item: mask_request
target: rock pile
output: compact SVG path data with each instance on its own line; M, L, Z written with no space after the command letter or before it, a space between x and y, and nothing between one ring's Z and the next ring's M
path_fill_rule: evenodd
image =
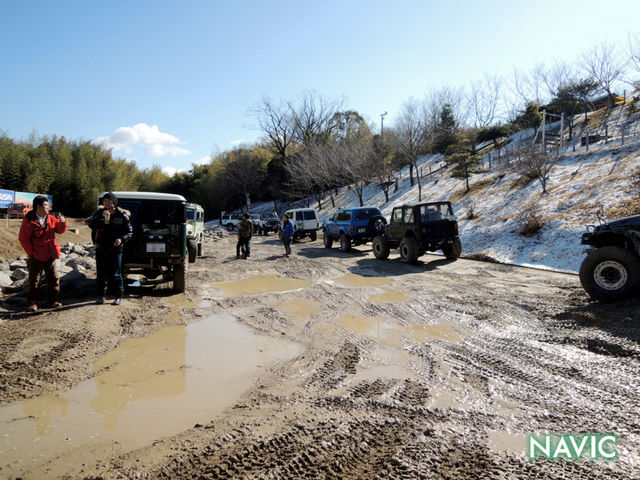
M95 276L95 247L91 244L74 244L69 242L61 248L61 256L57 264L57 269L61 278L61 288L63 296L65 288L82 289L88 289L89 292L93 292L93 284ZM24 295L28 284L28 278L27 257L25 253L14 260L0 259L0 286L3 294L18 297Z

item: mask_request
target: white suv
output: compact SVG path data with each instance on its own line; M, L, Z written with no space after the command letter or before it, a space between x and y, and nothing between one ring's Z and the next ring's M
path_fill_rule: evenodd
M238 224L241 219L242 213L230 213L222 212L220 220L220 224L226 227L228 231L233 231L235 227L236 229Z
M317 231L320 227L318 215L315 209L309 208L303 208L299 209L295 209L289 210L285 213L289 218L293 224L295 229L294 234L294 240L298 240L307 236L314 242L317 238Z

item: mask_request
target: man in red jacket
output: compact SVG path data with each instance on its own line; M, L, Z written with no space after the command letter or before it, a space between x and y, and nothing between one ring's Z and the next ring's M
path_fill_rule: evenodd
M43 196L36 196L33 201L33 209L25 215L19 234L19 240L28 257L29 284L27 291L27 302L29 311L34 312L38 311L38 284L43 270L47 278L49 307L58 308L63 305L57 300L60 292L60 281L56 267L56 261L60 256L60 247L55 237L56 233L61 234L65 232L67 228L66 220L60 213L57 217L49 213L49 200Z

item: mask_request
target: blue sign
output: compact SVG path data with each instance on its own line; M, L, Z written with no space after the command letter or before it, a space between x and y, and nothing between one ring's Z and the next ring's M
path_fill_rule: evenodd
M14 201L14 191L0 189L0 208L8 208L9 203L15 202Z

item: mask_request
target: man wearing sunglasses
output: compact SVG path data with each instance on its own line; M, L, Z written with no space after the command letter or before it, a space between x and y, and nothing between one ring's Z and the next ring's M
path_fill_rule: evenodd
M54 308L59 308L63 305L58 301L60 290L60 279L56 267L56 261L60 256L60 247L54 235L64 233L67 228L66 220L62 214L49 214L49 202L46 197L39 195L33 199L33 210L26 214L19 232L19 240L28 257L29 282L27 292L27 298L28 312L38 312L38 284L43 270L47 279L49 307Z

